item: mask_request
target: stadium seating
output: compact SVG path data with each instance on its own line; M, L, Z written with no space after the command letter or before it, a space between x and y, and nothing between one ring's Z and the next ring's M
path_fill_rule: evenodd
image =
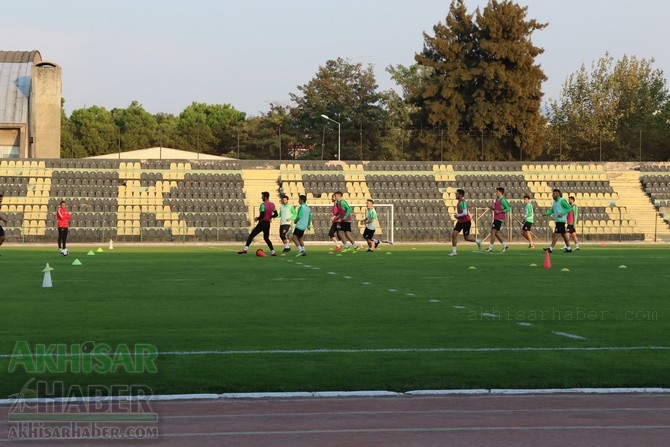
M661 166L657 165L649 165L641 167L640 183L645 193L649 198L666 224L670 224L670 168L666 165Z
M551 190L558 187L566 195L574 195L580 208L579 232L584 240L637 240L649 238L649 230L644 229L640 213L658 211L665 216L661 231L666 231L670 217L670 171L667 164L643 165L638 172L623 166L618 172L599 163L425 162L366 162L194 160L102 160L94 159L4 160L0 162L0 191L5 197L2 210L10 220L5 230L9 239L26 242L52 240L56 233L55 211L60 200L66 200L72 213L72 242L103 242L111 238L122 241L243 241L247 237L262 190L289 194L295 204L299 194L306 194L314 212L314 228L309 235L316 240L326 240L331 214L331 194L338 189L353 207L358 221L365 217L365 199L375 199L381 226L377 233L389 238L392 230L396 241L447 241L453 224L456 188L465 189L477 234L488 235L492 217L488 207L494 201L495 187L502 186L513 209L506 230L509 239L518 241L523 195L530 195L536 210L535 233L548 239L554 223L542 215L551 205ZM644 199L632 198L636 187ZM363 231L360 223L353 228L356 235ZM645 208L641 211L633 206L638 203Z

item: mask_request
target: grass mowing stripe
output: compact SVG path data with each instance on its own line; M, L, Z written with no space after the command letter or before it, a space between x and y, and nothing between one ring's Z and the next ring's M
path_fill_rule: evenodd
M355 354L378 353L475 353L498 352L551 352L584 351L593 352L604 351L661 351L670 350L670 346L632 346L628 347L522 347L512 348L494 347L472 348L405 348L351 349L303 349L299 350L291 349L264 350L196 351L177 351L159 352L158 355L169 356L219 355L223 356L240 355L285 355L300 354L304 355L315 354Z
M332 349L327 348L319 349L285 349L263 350L210 350L188 351L172 351L158 352L158 356L205 356L209 355L222 356L247 355L288 355L299 354L303 355L316 354L354 354L377 353L470 353L493 352L553 352L576 351L588 351L592 352L603 351L659 351L670 350L670 346L630 346L626 347L518 347L514 348L494 347L470 348L406 348ZM65 353L60 355L54 354L44 354L32 353L29 357L82 357L96 355L92 353ZM14 354L0 354L0 358L13 358ZM565 335L571 338L580 337L570 334L564 334L556 333L556 335ZM145 353L129 352L133 356L144 355Z

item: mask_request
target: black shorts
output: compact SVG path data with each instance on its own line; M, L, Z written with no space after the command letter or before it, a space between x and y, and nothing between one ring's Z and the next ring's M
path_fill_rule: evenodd
M564 222L555 222L555 228L554 233L561 234L565 234L566 230L566 223Z
M575 229L573 224L568 224L567 227L567 232L570 233L576 233L576 229Z
M492 229L497 230L495 231L500 231L502 226L503 221L501 220L494 220L492 224Z
M470 233L471 227L471 221L467 222L457 222L453 229L453 232L460 233L458 232L463 231L463 235L467 237Z
M337 222L333 222L331 225L328 235L330 239L337 236L338 227L338 223Z
M533 227L533 223L526 221L523 223L522 230L523 231L531 231L532 225Z
M363 233L363 238L366 240L370 240L372 239L374 235L376 230L370 229L366 227Z
M351 222L339 222L337 225L337 227L338 231L349 232L351 232Z
M5 235L5 234L4 230L2 226L0 226L0 237L6 236Z
M285 225L280 225L279 231L280 239L283 240L287 239L287 234L289 231L291 226L289 225L291 224L283 224Z
M293 231L293 235L299 238L302 238L304 235L305 230L298 229L296 226Z

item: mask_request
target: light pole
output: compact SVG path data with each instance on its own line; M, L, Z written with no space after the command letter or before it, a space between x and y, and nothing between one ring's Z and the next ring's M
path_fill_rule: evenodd
M341 157L341 126L340 122L334 120L322 113L321 117L329 121L331 121L337 124L338 126L338 145L337 160L340 161Z

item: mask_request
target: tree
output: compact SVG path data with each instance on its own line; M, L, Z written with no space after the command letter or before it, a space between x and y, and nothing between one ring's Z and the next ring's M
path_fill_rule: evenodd
M197 152L207 152L208 148L216 147L217 140L207 120L207 105L202 103L196 103L194 102L180 113L178 119L177 128L184 145L185 150Z
M608 54L592 63L590 73L583 64L578 71L568 77L563 85L559 99L549 101L549 127L547 141L547 156L575 160L624 160L637 159L641 148L642 132L647 135L648 158L657 159L667 158L668 154L663 143L661 131L667 129L665 122L670 115L669 95L662 71L653 69L653 62L626 56L617 61Z
M160 147L179 148L185 147L179 134L178 129L178 119L174 115L166 113L157 113L155 117L157 128L157 132L155 145Z
M72 125L64 110L65 101L61 98L61 145L60 154L61 158L73 158L77 156L81 157L86 155L83 149L79 144L77 148L77 141L74 137L74 133Z
M110 112L114 118L115 124L120 128L121 136L121 145L125 151L148 148L157 144L157 139L158 125L155 117L149 113L136 101L132 101L129 107L125 109L114 109Z
M271 104L269 112L263 115L257 117L253 117L243 122L238 123L236 130L239 134L244 146L244 151L240 156L244 158L267 159L277 159L279 160L288 158L287 148L290 146L291 137L288 129L291 118L288 114L290 109L287 107L275 104Z
M489 136L486 159L514 159L539 154L538 136L543 123L540 108L542 95L541 84L546 78L534 59L544 51L532 44L531 34L547 26L526 18L527 9L512 2L491 0L481 12L478 8L475 14L468 13L463 0L453 0L445 22L434 26L434 37L424 33L424 50L414 58L419 65L430 69L417 96L413 97L413 103L424 110L422 125L431 130L420 137L432 150L424 156L436 158L438 146L450 158L475 158L480 150L479 140L472 139L471 134Z
M390 74L393 81L402 89L402 103L398 103L394 100L385 102L385 107L389 114L390 121L399 125L401 129L389 129L392 138L394 134L400 138L399 142L402 159L417 159L428 160L440 158L440 154L433 150L440 151L440 142L432 139L432 130L434 126L428 124L428 116L430 112L430 108L426 106L423 100L423 96L427 83L433 72L431 67L416 63L408 67L400 65L386 67L386 71ZM441 136L444 138L444 131Z
M204 110L205 116L205 123L211 130L214 141L214 146L210 148L207 152L218 155L229 151L237 146L237 123L245 119L245 113L239 111L229 104L215 104L211 105L206 105Z
M75 152L75 156L89 156L106 154L116 152L119 150L118 140L119 136L119 130L115 124L111 113L103 107L95 106L87 108L74 110L71 115L70 122L73 136L76 141L74 145Z
M377 85L372 65L364 66L359 63L352 63L340 57L336 60L330 60L318 70L315 77L306 84L298 87L300 94L291 93L290 97L296 106L293 110L294 121L301 146L314 148L320 145L322 134L314 131L330 124L320 116L325 115L340 123L341 132L341 159L372 159L377 152L382 124L386 116L380 105L380 95L377 91ZM337 148L337 130L328 132L331 148ZM335 158L336 154L332 151L328 159Z

